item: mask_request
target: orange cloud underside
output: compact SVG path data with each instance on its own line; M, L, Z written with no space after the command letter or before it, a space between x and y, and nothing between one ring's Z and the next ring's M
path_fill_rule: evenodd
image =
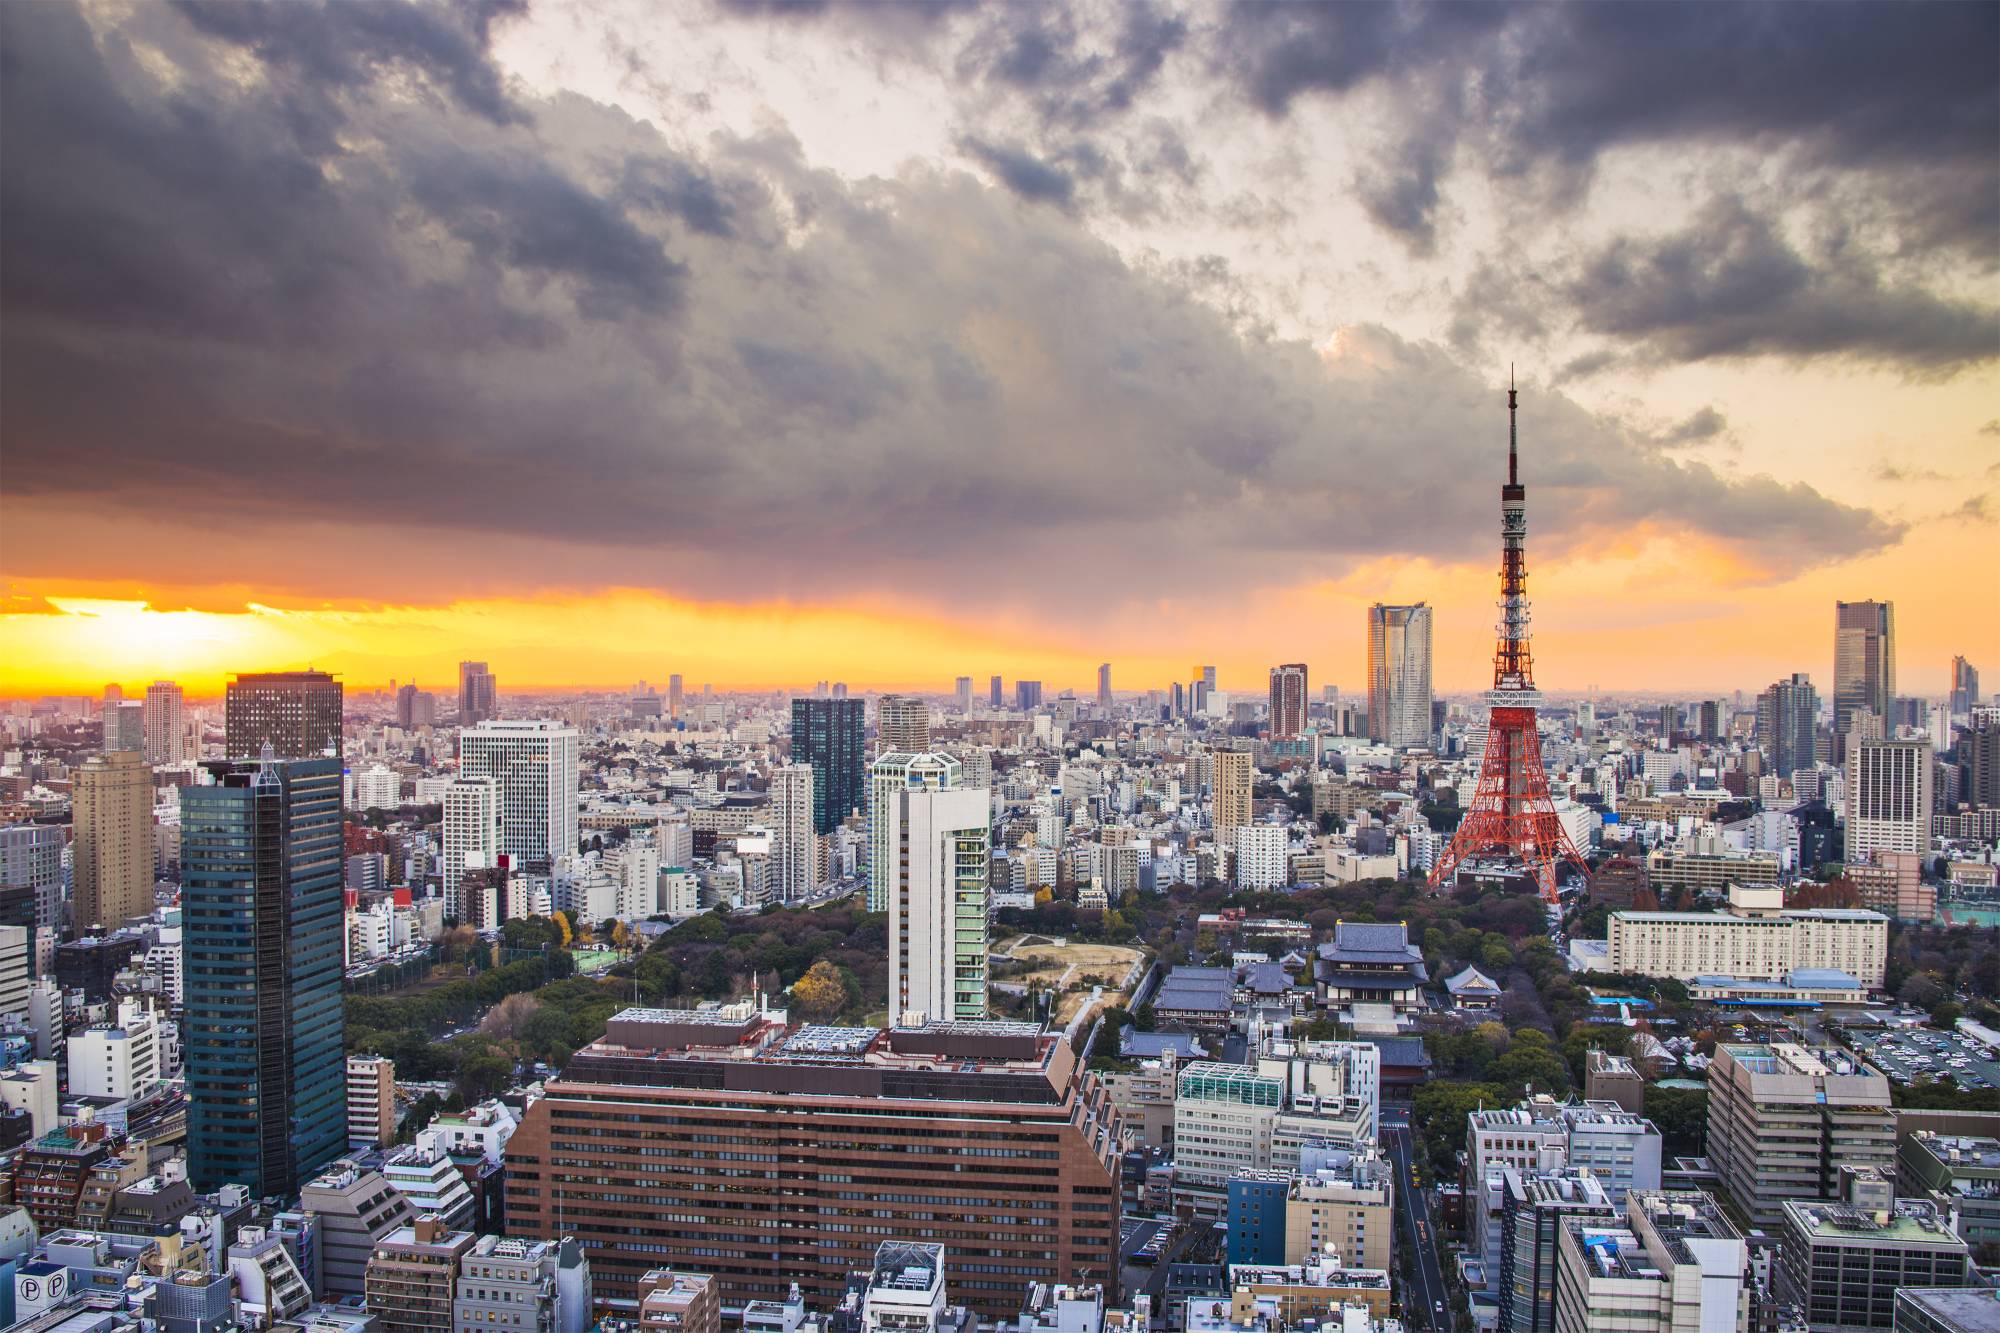
M149 589L138 585L13 581L0 596L0 694L77 693L171 677L195 694L217 694L230 671L319 666L364 689L395 679L446 689L461 658L487 659L508 688L617 688L675 673L722 688L790 688L835 678L857 687L947 690L956 675L1042 678L1050 690L1093 687L1097 662L1111 660L1118 689L1164 688L1199 662L1218 664L1225 689L1261 691L1269 664L1305 660L1315 682L1364 687L1365 607L1373 601L1430 601L1436 608L1436 684L1440 692L1483 689L1490 660L1495 576L1492 567L1378 559L1312 582L1246 591L1239 598L1136 596L1081 621L1073 610L1051 616L1032 604L964 617L886 604L825 605L697 603L635 588L493 596L423 605L285 600L239 587ZM1775 585L1728 550L1675 534L1636 532L1555 563L1531 564L1539 679L1546 689L1751 689L1796 669L1830 684L1832 600L1878 596L1897 600L1901 689L1914 695L1941 691L1949 655L1963 653L2000 675L2000 594L1993 589L1994 528L1933 523L1892 551Z

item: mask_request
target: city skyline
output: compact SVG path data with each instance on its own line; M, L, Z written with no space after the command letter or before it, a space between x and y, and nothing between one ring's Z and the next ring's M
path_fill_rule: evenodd
M1895 600L1908 689L1938 694L1951 655L2000 659L2000 595L1965 578L2000 546L2000 292L1993 272L1992 9L1864 7L1792 31L1752 6L1709 6L1660 25L1651 6L1495 11L1464 27L1390 6L997 9L695 7L642 14L413 10L378 32L337 6L323 22L228 25L207 12L45 5L0 14L24 72L5 87L7 528L0 619L0 690L24 694L157 674L212 691L222 670L322 666L358 683L428 677L477 652L511 688L611 683L645 673L635 641L691 642L690 673L744 686L838 674L887 689L952 679L972 657L1075 689L1108 657L1134 685L1217 643L1233 681L1291 660L1354 688L1363 607L1426 601L1437 609L1438 689L1476 687L1490 613L1483 499L1503 444L1488 407L1511 362L1521 370L1531 483L1546 500L1536 576L1552 688L1752 688L1800 669L1827 678L1821 607L1862 596ZM1681 60L1710 74L1641 99L1642 71ZM1908 57L1860 87L1844 71L1888 48ZM1088 550L1092 595L1051 598Z

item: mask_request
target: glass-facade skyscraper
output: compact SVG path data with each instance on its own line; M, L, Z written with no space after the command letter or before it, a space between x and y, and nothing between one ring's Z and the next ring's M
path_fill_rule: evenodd
M278 759L313 758L341 754L343 694L342 684L328 673L315 671L240 673L225 687L225 752L231 759L257 759L268 744Z
M252 1196L288 1196L347 1148L342 1003L342 877L341 764L336 758L238 761L214 766L215 784L182 790L182 900L190 1176L196 1190L210 1191L232 1181L247 1186Z
M1887 729L1892 725L1891 706L1896 696L1894 614L1893 603L1881 601L1837 602L1834 681L1834 752L1837 759L1845 758L1847 737L1856 713L1863 710L1873 713Z
M1415 748L1431 744L1432 666L1432 612L1424 602L1411 605L1374 604L1368 611L1368 722L1370 739L1395 748Z
M865 731L865 700L857 698L796 698L792 699L791 756L794 763L809 763L813 770L813 829L818 834L830 834L854 811L863 807L865 796L865 775L868 760Z

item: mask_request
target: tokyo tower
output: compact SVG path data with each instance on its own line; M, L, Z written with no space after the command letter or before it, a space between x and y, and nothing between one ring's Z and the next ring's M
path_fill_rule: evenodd
M1533 685L1525 565L1525 488L1519 481L1517 447L1517 395L1510 373L1508 475L1502 490L1502 592L1493 689L1486 697L1490 710L1489 730L1477 789L1471 806L1447 850L1430 873L1432 889L1449 884L1463 863L1483 860L1510 863L1533 877L1545 902L1557 902L1557 871L1563 861L1588 869L1553 808L1541 757L1536 721L1539 696Z

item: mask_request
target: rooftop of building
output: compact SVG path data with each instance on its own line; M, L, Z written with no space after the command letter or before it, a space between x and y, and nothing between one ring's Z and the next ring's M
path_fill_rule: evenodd
M941 1289L944 1277L944 1246L935 1244L916 1242L884 1242L877 1251L869 1283L871 1290L905 1293L929 1293Z
M1364 966L1393 967L1422 963L1421 951L1409 942L1406 923L1364 923L1336 922L1334 939L1319 946L1318 953L1321 958L1331 962Z
M1866 1242L1930 1246L1958 1250L1966 1245L1953 1231L1948 1218L1927 1203L1914 1200L1898 1200L1892 1209L1866 1209L1847 1204L1789 1201L1782 1205L1789 1221L1813 1240Z
M743 1005L698 1010L626 1009L610 1019L604 1036L574 1055L559 1081L566 1084L602 1083L659 1086L692 1085L831 1096L898 1095L891 1081L895 1075L949 1075L970 1100L985 1100L1004 1087L1031 1100L1046 1100L1062 1037L1036 1024L1000 1021L936 1021L890 1028L788 1024L785 1013ZM723 1066L721 1081L695 1070L711 1070ZM1043 1092L1031 1094L1030 1080L1039 1080ZM970 1080L990 1080L984 1093Z
M1883 1077L1860 1060L1832 1046L1808 1047L1792 1042L1777 1042L1768 1044L1746 1043L1725 1043L1718 1050L1726 1052L1734 1063L1760 1075L1819 1078L1840 1077Z
M1580 1125L1590 1127L1629 1127L1639 1131L1658 1132L1644 1116L1625 1110L1616 1101L1604 1100L1573 1102L1559 1102L1544 1096L1539 1096L1524 1104L1512 1108L1481 1109L1468 1113L1470 1126L1476 1130L1499 1130L1539 1125L1568 1128Z
M2000 1138L1943 1134L1934 1131L1921 1129L1910 1132L1908 1139L1910 1143L1919 1147L1950 1167L1969 1170L2000 1171Z
M1235 980L1230 968L1181 965L1172 969L1161 982L1153 1000L1154 1010L1226 1012L1232 1011Z
M1968 1329L1984 1329L2000 1326L2000 1290L1985 1287L1919 1288L1904 1287L1897 1290L1896 1300L1914 1305L1949 1327Z

